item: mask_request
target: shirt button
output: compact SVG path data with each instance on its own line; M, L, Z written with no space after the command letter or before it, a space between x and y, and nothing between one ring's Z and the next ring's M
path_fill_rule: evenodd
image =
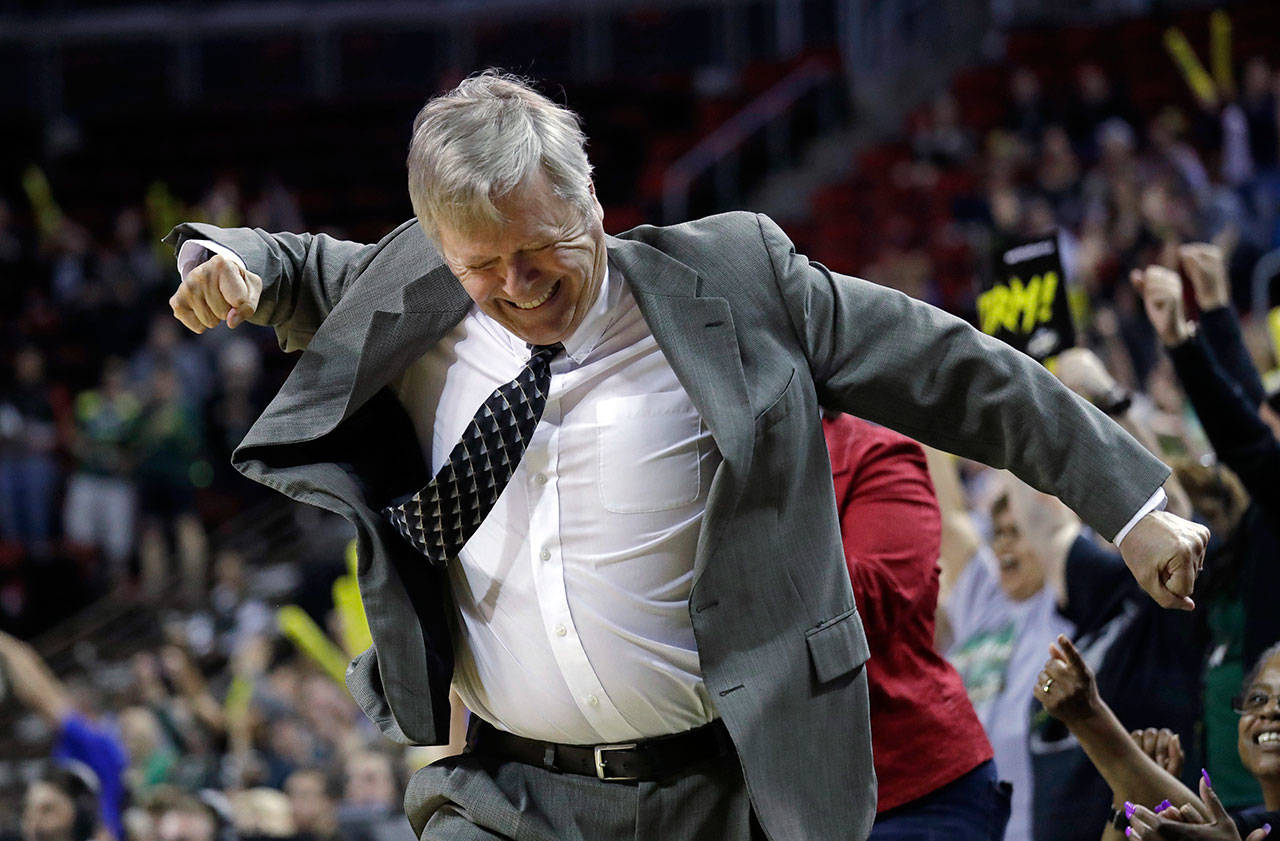
M537 473L534 478L536 483L540 485L544 485L548 482L548 477L542 473Z
M545 548L540 551L539 556L542 561L549 561L551 557L551 552Z
M593 694L586 696L587 704L593 707L598 706L600 700Z
M562 624L557 624L554 629L556 635L562 637L566 636L567 632L566 627Z

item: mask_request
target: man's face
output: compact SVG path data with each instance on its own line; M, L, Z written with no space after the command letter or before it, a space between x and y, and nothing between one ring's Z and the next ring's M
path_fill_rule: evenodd
M993 517L993 533L992 548L998 561L999 583L1008 598L1014 601L1023 601L1037 594L1044 585L1044 570L1039 558L1021 534L1014 515L1006 508Z
M510 193L494 202L507 221L491 228L462 232L443 224L439 232L440 248L447 264L480 309L520 339L533 345L549 345L566 339L580 324L599 293L607 263L601 205L593 198L593 211L584 217L578 207L556 195L547 177L540 170Z
M75 812L72 800L52 785L44 782L35 782L26 792L21 822L23 841L72 841Z

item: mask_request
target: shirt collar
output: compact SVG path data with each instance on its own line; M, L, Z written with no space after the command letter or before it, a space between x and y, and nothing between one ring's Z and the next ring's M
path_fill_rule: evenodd
M597 345L611 321L621 293L622 284L620 276L615 276L606 263L605 274L596 298L582 321L575 330L563 343L566 356L576 364L581 364Z

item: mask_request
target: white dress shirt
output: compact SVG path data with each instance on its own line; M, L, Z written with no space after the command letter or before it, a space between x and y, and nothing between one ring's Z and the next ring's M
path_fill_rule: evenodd
M688 608L694 554L711 478L721 459L713 439L647 327L623 277L610 270L593 306L554 360L547 405L523 458L497 503L448 570L459 617L454 686L469 709L499 727L527 737L570 743L620 742L683 731L714 720L716 713L703 681ZM476 308L392 385L414 423L432 473L445 462L477 409L496 388L516 376L530 356L526 344Z

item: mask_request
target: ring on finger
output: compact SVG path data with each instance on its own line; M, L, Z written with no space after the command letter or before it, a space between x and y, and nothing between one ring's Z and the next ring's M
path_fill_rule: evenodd
M1053 677L1049 677L1042 685L1041 688L1042 692L1047 693L1049 692L1054 681Z

